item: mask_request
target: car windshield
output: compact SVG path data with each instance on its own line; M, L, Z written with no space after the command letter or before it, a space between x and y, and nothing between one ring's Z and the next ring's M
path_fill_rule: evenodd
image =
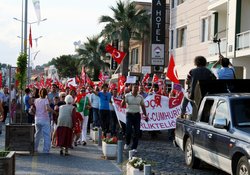
M238 100L233 100L231 104L232 113L234 120L236 124L236 125L241 126L250 126L250 99L236 99Z

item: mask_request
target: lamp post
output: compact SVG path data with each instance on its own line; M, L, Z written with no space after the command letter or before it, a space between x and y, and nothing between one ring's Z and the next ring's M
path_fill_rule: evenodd
M23 23L26 22L22 20L15 17L13 19L22 23L21 28L22 29L21 32L21 37L18 38L21 38L21 53L23 53L25 51L24 46L26 43L26 54L27 52L27 38L26 36L26 41L25 38L23 35ZM26 21L28 22L26 23L31 25L36 23L39 21L34 21L30 22ZM40 21L41 22L45 21L48 19L46 18L45 18ZM27 31L26 30L26 35L27 35Z

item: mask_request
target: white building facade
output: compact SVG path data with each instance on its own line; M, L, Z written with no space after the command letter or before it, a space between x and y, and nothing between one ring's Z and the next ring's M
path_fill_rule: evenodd
M171 0L170 9L170 37L169 52L174 55L177 71L180 79L184 81L190 69L194 67L194 63L193 63L195 56L201 55L207 58L207 61L210 63L209 68L218 58L218 42L213 42L214 39L219 40L220 38L220 49L221 53L224 57L228 57L236 68L236 74L237 78L250 78L250 10L250 0Z

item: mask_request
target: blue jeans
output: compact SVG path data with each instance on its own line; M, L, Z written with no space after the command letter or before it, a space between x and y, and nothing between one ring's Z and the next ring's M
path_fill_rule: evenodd
M92 108L93 116L93 127L100 127L100 123L99 110L98 108Z
M35 131L36 129L35 138L35 150L37 153L38 149L39 143L43 135L44 140L44 144L43 151L45 153L49 153L51 145L51 141L50 128L50 121L48 120L40 120L35 122Z
M133 142L132 147L131 145L131 149L137 149L138 143L140 132L140 123L141 117L140 113L126 113L126 144L129 145L131 140L132 132L133 132L132 127L134 127Z

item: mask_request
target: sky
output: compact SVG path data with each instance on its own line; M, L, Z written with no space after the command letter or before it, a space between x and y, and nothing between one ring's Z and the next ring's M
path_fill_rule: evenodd
M33 42L33 46L30 51L31 59L31 65L41 65L49 61L53 58L59 57L62 55L75 54L75 49L74 42L79 41L82 43L86 41L87 37L91 37L99 34L105 24L99 24L98 20L100 16L105 15L112 16L111 6L116 6L117 0L44 0L40 0L41 19L47 18L47 20L43 21L38 25L37 23L31 25L32 37L33 39L42 36L38 39L37 46L34 40ZM6 63L16 67L16 61L21 49L21 39L17 37L21 35L21 22L13 19L13 18L22 19L22 0L0 0L0 63ZM37 21L36 15L32 0L28 0L28 22L33 22ZM139 0L143 2L150 2L153 0Z

